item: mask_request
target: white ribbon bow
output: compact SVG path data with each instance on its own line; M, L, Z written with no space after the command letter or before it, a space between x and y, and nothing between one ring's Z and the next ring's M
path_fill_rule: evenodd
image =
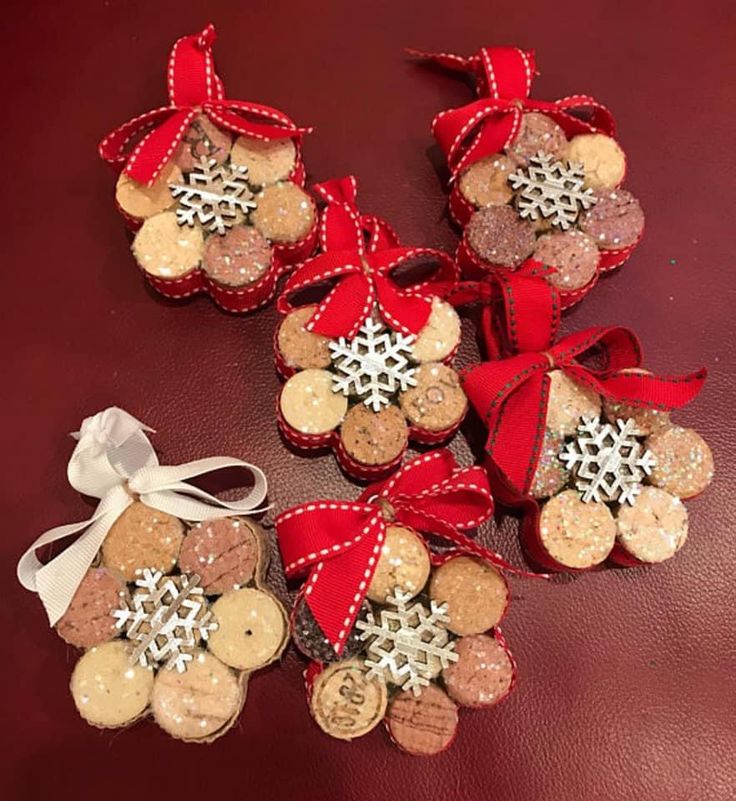
M71 485L81 493L101 499L90 520L56 527L42 534L20 558L16 575L23 586L39 594L52 626L63 616L83 578L92 563L113 523L137 497L148 506L187 521L201 521L211 518L260 513L269 507L258 508L267 496L267 479L260 468L231 457L211 457L175 466L161 466L153 448L145 433L154 431L121 409L111 407L83 421L80 431L72 434L78 441L68 465L67 475ZM185 480L227 467L245 468L254 476L254 485L245 497L235 502L226 502L190 484ZM35 549L84 531L84 533L60 554L45 565L36 558Z

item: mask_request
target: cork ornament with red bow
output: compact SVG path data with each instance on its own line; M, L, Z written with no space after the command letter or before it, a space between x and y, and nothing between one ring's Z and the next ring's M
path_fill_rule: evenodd
M530 97L536 69L534 52L512 47L488 47L467 58L455 55L409 52L442 67L471 77L478 99L464 106L443 111L434 118L431 131L445 156L450 173L450 215L464 231L456 259L468 278L479 278L495 272L511 273L529 257L556 268L546 276L558 291L562 309L579 302L594 286L600 275L625 263L644 231L644 215L638 200L622 186L627 168L626 157L616 138L612 113L589 95L575 95L548 102Z
M228 99L213 61L214 26L208 25L202 32L177 39L172 48L167 69L168 104L131 119L108 134L99 145L100 156L119 173L115 194L117 207L134 233L132 252L147 281L160 293L171 298L186 298L203 292L229 312L248 312L272 300L278 278L313 251L316 241L316 208L303 187L305 178L301 142L308 129L299 127L281 111L261 104Z

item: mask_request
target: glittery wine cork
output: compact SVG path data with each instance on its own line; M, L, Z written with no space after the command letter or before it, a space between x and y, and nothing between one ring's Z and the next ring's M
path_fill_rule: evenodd
M213 159L218 165L224 163L230 153L232 142L231 136L227 132L220 129L204 115L199 115L192 123L184 136L175 158L176 164L185 172L191 171L200 164L202 158Z
M159 669L154 683L151 704L155 720L165 731L174 737L185 740L196 740L207 739L228 726L241 708L244 690L234 673L216 657L206 651L195 651L184 672L175 670Z
M609 399L603 397L603 409L605 417L609 422L614 423L618 419L633 419L637 429L642 435L647 435L660 432L672 426L669 412L645 407L639 407Z
M616 523L609 509L605 504L593 502L584 503L576 490L566 490L552 498L542 507L539 525L540 538L545 549L554 560L565 567L583 569L599 564L607 558L613 547L616 534Z
M251 212L250 219L255 226L266 238L276 243L294 243L304 238L312 229L315 219L315 210L313 202L305 191L291 181L285 181L266 186L255 198L258 207Z
M546 428L543 438L537 467L530 491L532 496L539 499L551 497L560 491L569 481L572 476L558 456L563 449L564 436Z
M130 723L143 714L148 706L152 691L154 678L152 669L130 662L134 648L131 644L120 641L112 641L94 647L84 653L75 666L71 679L71 691L74 702L81 716L91 724L101 727L116 727Z
M473 707L493 705L503 699L509 692L512 684L514 672L513 664L509 653L494 637L483 634L461 637L455 644L455 651L459 657L458 661L450 664L441 674L449 696L460 705Z
M515 170L515 163L506 156L501 154L493 154L475 162L462 173L459 180L459 190L463 197L478 208L491 205L503 205L509 202L513 196L513 192L508 182L508 175Z
M361 403L350 408L345 417L340 430L340 438L346 453L354 460L365 465L380 465L390 463L402 453L408 442L408 428L404 416L398 407L390 404L376 413Z
M617 542L632 556L644 563L659 563L672 557L685 543L688 531L688 515L685 506L679 498L657 487L647 486L642 488L633 505L625 504L619 509L616 521L617 529Z
M184 538L179 557L179 569L185 573L198 575L200 579L199 585L207 595L218 595L246 584L254 578L260 555L260 542L256 525L244 519L217 518L195 524Z
M367 596L370 600L384 604L387 598L397 588L413 597L423 589L429 577L430 571L430 562L427 548L421 538L411 529L397 525L389 525L386 530L386 535L373 577L367 591Z
M316 305L309 305L294 310L284 317L279 327L277 338L279 353L287 366L294 369L324 368L329 367L331 360L329 345L330 339L322 335L306 330L305 326L317 309Z
M502 575L495 567L475 557L461 556L450 559L436 569L430 580L429 589L429 597L439 603L447 603L447 613L450 619L446 625L449 630L460 635L480 634L494 627L502 618L508 602L508 588Z
M232 149L230 156L232 164L246 167L248 171L248 182L254 185L260 186L286 180L294 169L296 162L296 146L291 138L268 140L257 139L252 137L240 136L236 141Z
M533 258L555 268L555 272L548 276L549 282L563 291L573 291L586 286L596 274L600 257L595 241L589 236L575 229L563 231L541 235L536 244Z
M461 332L460 318L454 308L447 302L435 297L432 301L432 307L430 315L426 324L420 331L412 346L412 358L418 362L442 361L451 354L460 342Z
M467 240L471 248L479 258L489 263L510 269L514 269L533 253L536 243L535 227L529 222L521 218L511 206L490 206L478 210L472 216L466 228Z
M330 665L317 676L311 689L310 702L311 713L317 723L324 732L337 739L350 740L365 735L379 724L385 715L387 704L387 686L379 679L366 677L367 671L362 661L358 659L351 660Z
M459 423L467 410L467 399L461 386L457 373L451 368L440 363L427 363L419 366L415 372L416 385L398 395L401 409L411 423L420 428L430 431L443 431Z
M205 243L201 266L211 278L224 286L239 287L253 283L262 278L271 266L273 251L267 239L252 226L236 225L223 235L213 235L208 237Z
M65 641L79 648L88 648L108 641L114 638L118 632L112 612L120 607L120 596L125 590L124 584L106 568L89 568L76 591L68 608L56 625L56 630Z
M387 716L388 728L393 739L404 750L415 755L429 756L440 752L449 746L454 737L458 722L458 711L454 702L437 686L431 685L422 688L420 696L416 696L410 691L400 691L392 700L389 706Z
M285 613L279 602L267 592L253 588L243 588L223 594L212 606L212 613L219 627L209 635L209 650L227 665L243 670L252 670L271 662L281 650L286 638L287 628Z
M281 412L286 422L297 431L307 434L320 434L329 432L341 423L347 411L348 400L343 394L334 392L332 374L324 370L309 369L297 373L289 379L283 387L280 399Z
M300 597L296 605L292 620L292 635L296 646L304 655L313 660L325 663L347 660L359 654L364 648L364 642L361 637L361 633L354 625L347 637L341 655L337 654L314 617L304 597ZM368 602L364 601L356 620L365 621L371 608Z
M180 183L183 179L181 171L175 164L171 163L164 168L152 186L149 187L134 180L125 173L121 171L116 186L116 200L121 209L130 216L141 219L146 219L173 206L175 202L169 187L173 183Z
M151 275L164 278L181 278L199 266L204 248L204 239L200 227L179 226L174 211L167 211L155 215L146 220L135 236L132 246L134 257L141 268Z
M598 417L601 412L601 401L599 396L591 389L572 380L562 370L554 370L549 373L550 384L546 424L547 428L556 433L566 436L573 436L581 422L581 417Z
M184 533L183 524L177 518L147 506L140 502L133 502L113 524L102 545L102 564L127 581L133 581L140 577L143 568L149 568L167 573L176 565Z
M706 441L693 429L674 426L668 429L649 436L646 441L646 446L651 452L655 460L655 464L649 479L651 483L681 498L691 498L701 493L711 483L714 473L714 462L711 450Z
M594 189L614 188L620 184L624 177L626 169L626 160L624 152L613 138L599 133L577 135L568 143L567 158L570 162L582 164L585 175L585 185Z
M523 114L519 131L512 144L507 150L508 155L519 164L527 165L528 159L541 151L552 155L557 158L561 158L565 153L568 143L563 129L551 118L539 112L530 112Z
M579 224L582 231L592 237L600 250L614 250L627 247L635 243L643 232L645 220L643 211L637 199L629 191L622 189L604 190L595 193L596 204L591 208L580 215Z

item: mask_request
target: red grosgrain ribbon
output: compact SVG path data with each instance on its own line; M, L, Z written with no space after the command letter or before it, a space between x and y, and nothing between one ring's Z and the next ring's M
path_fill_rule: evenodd
M342 652L374 573L387 527L390 523L402 524L420 532L436 535L506 570L519 572L495 553L480 546L461 531L475 528L491 517L493 506L487 475L481 466L458 468L453 456L447 449L439 449L405 463L389 480L368 486L356 502L321 500L295 507L281 514L276 521L276 529L287 577L292 578L310 571L303 595L318 623L338 654Z
M99 145L99 154L108 163L124 168L124 172L139 183L151 185L171 158L193 120L200 114L204 114L216 125L231 132L265 140L299 138L310 130L296 127L292 120L280 111L264 105L225 99L224 88L221 80L215 72L212 49L216 37L214 25L210 24L200 33L183 37L176 41L170 53L167 75L169 104L134 118L112 131Z
M707 374L705 368L683 376L661 376L630 370L642 365L643 353L634 333L623 327L592 327L555 341L559 323L559 293L543 276L545 271L538 262L528 261L516 273L492 276L490 291L487 287L477 295L486 302L497 300L502 310L501 326L508 353L494 338L493 326L485 325L484 330L492 360L472 366L462 372L461 379L470 403L484 420L489 430L486 450L495 466L517 491L527 495L536 470L546 421L549 390L549 371L560 369L577 383L587 386L600 395L634 406L670 410L683 406L696 397L702 387ZM595 354L603 361L602 367L587 367L581 361Z
M446 68L467 73L474 77L479 99L465 106L440 112L432 121L432 133L446 156L453 178L472 163L486 156L501 152L512 143L520 128L523 112L537 111L542 112L556 121L569 137L582 133L602 132L614 137L615 125L611 112L592 97L585 95L575 95L552 101L530 99L533 78L536 73L534 52L511 47L489 47L468 58L450 54L436 54L413 50L407 52Z
M284 313L294 310L290 298L299 291L334 280L335 284L320 303L306 326L308 330L330 337L344 336L352 338L376 305L383 320L392 328L408 335L417 334L427 322L431 309L433 295L444 296L457 281L458 269L452 258L443 252L428 248L400 246L399 239L388 223L372 215L361 214L356 205L357 184L353 175L317 185L313 189L326 203L320 222L320 253L302 264L290 276L277 303L278 310ZM424 260L436 262L437 266L429 278L408 286L398 284L394 272L403 265Z

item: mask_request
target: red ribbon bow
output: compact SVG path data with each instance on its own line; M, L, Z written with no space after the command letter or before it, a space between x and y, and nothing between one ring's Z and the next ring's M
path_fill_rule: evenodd
M357 183L352 176L315 185L314 190L327 202L321 216L320 233L321 253L305 262L291 274L277 303L278 310L285 314L293 309L290 298L294 293L333 279L338 281L322 301L306 326L308 330L330 337L344 336L352 338L376 305L383 320L392 328L408 335L417 334L427 322L431 309L433 295L445 295L458 279L458 269L449 255L435 249L402 247L393 229L383 220L375 216L361 214L356 205ZM393 274L396 269L411 262L427 259L438 263L434 273L426 280L404 287L397 283Z
M174 44L170 54L167 73L168 79L169 105L155 109L130 120L110 133L99 145L99 153L106 162L123 168L126 174L140 183L151 185L174 154L177 145L181 142L193 120L200 114L204 114L217 126L231 132L265 140L299 138L310 130L296 127L292 120L281 112L268 106L234 100L226 100L222 81L215 71L212 50L216 36L214 27L211 23L201 33L180 38Z
M287 577L291 578L310 571L304 592L306 602L325 635L340 655L357 616L376 567L387 526L393 522L436 535L506 570L518 572L496 554L480 546L459 530L473 529L491 517L493 506L487 475L481 466L458 468L452 455L447 449L439 449L409 461L388 480L368 486L356 502L323 500L297 506L281 514L276 521L276 529Z
M537 467L545 426L549 393L549 371L560 369L577 383L585 385L604 397L635 406L671 410L685 405L697 396L707 375L705 368L683 376L656 376L651 373L632 371L643 363L643 353L636 335L624 327L592 327L554 341L559 323L559 292L542 277L548 270L530 259L513 274L493 276L492 282L476 289L476 297L502 303L506 339L513 354L504 357L496 334L491 330L492 308L485 309L485 336L491 360L466 369L460 376L470 402L485 422L489 431L486 449L493 466L517 492L528 493ZM585 366L581 361L595 352L603 358L603 366L596 368Z
M450 54L435 54L412 50L408 52L452 70L471 73L475 77L478 100L461 107L440 112L433 120L432 132L445 155L453 177L473 163L486 156L501 152L513 142L519 130L524 112L539 111L554 119L562 128L568 137L582 133L601 132L614 137L615 125L611 112L592 97L585 95L575 95L552 101L533 100L529 97L536 69L534 52L510 47L483 48L476 54L468 58ZM577 115L585 112L589 115L587 121Z

